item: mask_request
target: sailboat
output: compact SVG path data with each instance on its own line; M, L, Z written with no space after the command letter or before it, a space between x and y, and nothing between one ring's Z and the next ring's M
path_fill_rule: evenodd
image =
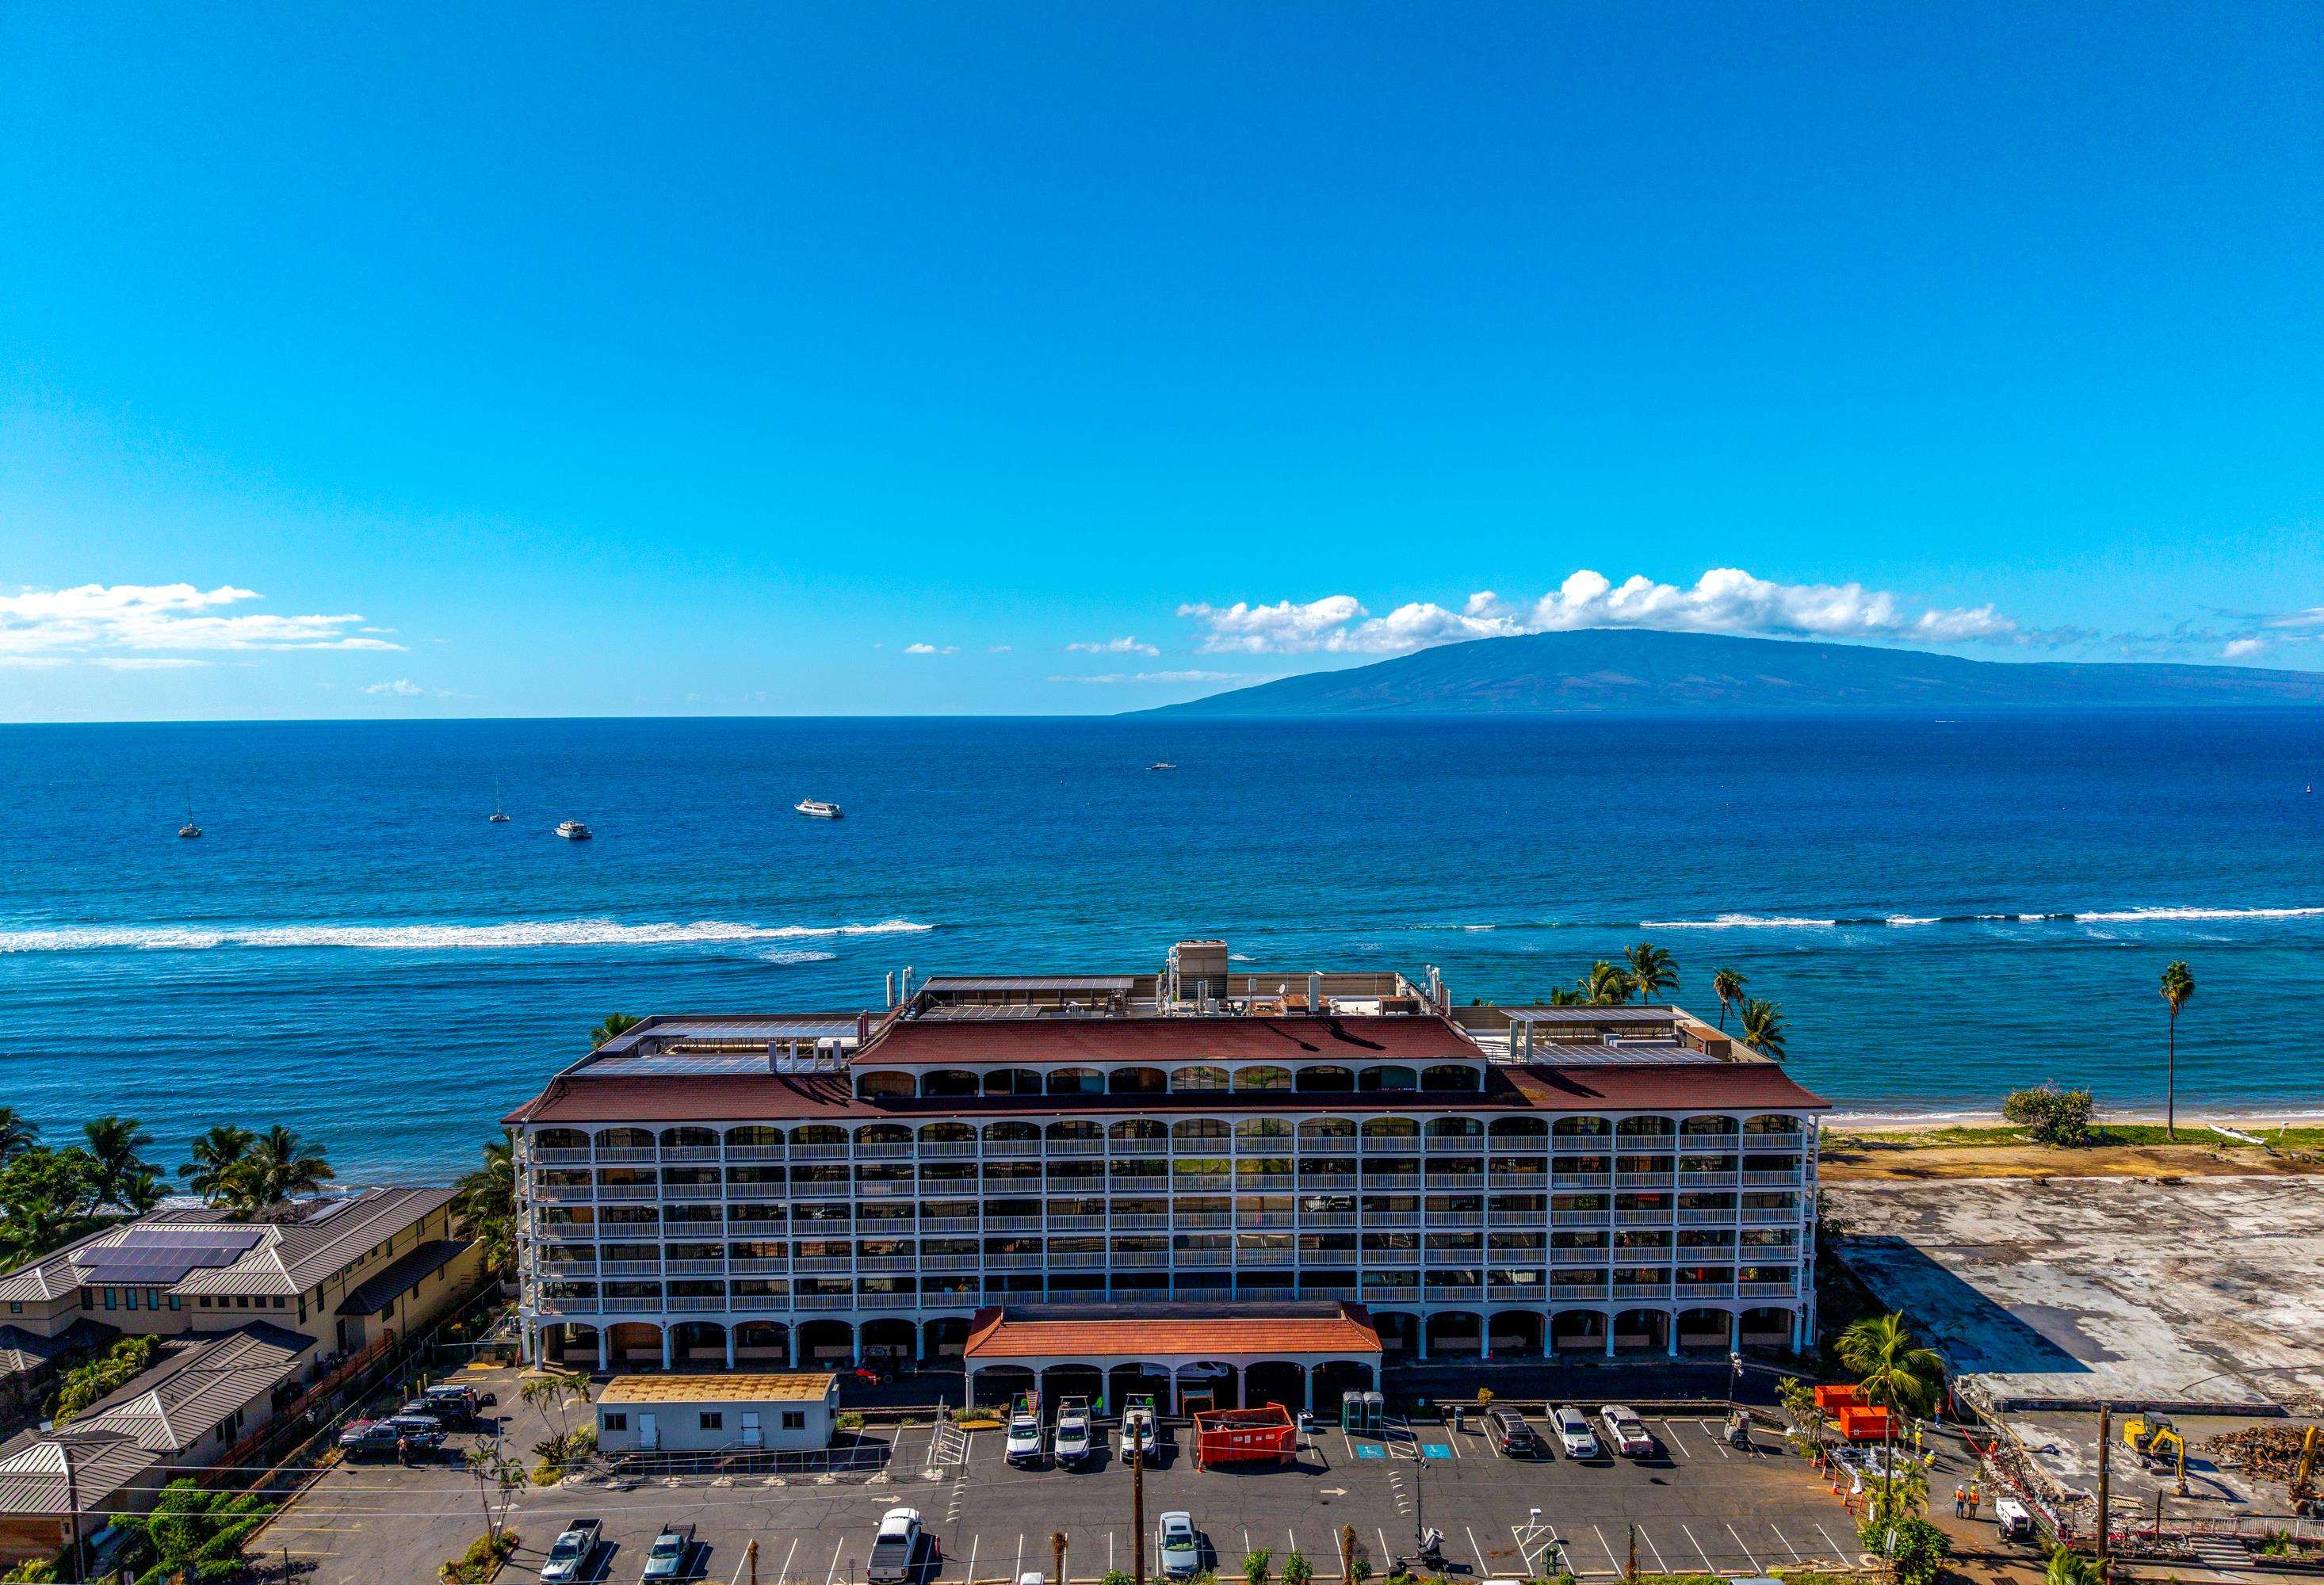
M199 838L203 834L202 829L194 821L192 807L189 797L187 821L178 831L177 835L182 839L191 839Z
M495 809L488 817L489 823L508 823L511 817L506 814L503 806L499 779L495 779Z

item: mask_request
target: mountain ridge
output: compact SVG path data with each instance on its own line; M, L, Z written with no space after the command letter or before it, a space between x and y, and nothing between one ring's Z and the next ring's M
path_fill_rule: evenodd
M1990 661L1906 649L1632 629L1587 629L1468 640L1336 671L1304 674L1132 714L1185 715L1546 714L1726 710L2126 707L2324 705L2324 674L2258 668L2162 662Z

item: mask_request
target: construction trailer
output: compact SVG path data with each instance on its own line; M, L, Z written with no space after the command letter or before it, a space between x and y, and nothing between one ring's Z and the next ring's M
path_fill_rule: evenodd
M1842 1440L1854 1442L1887 1441L1893 1433L1893 1416L1886 1407L1868 1402L1858 1386L1844 1384L1819 1386L1813 1390L1816 1406L1825 1414Z

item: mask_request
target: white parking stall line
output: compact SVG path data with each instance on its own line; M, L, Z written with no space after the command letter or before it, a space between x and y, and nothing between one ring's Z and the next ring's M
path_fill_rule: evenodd
M1246 1556L1250 1555L1255 1549L1251 1546L1250 1534L1246 1526L1242 1531L1244 1552Z
M1020 1531L1018 1540L1015 1568L1011 1575L1012 1582L1023 1577L1024 1536Z
M967 1562L966 1580L973 1585L976 1577L975 1569L981 1538L973 1535L971 1551Z
M1666 1437L1674 1451L1683 1458L1690 1458L1693 1456L1686 1448L1679 1433L1676 1423L1665 1419L1661 1422L1665 1426Z
M1472 1529L1464 1524L1463 1529L1468 1537L1478 1565L1478 1576L1480 1580L1490 1574L1490 1571Z
M1832 1537L1821 1522L1817 1520L1814 1524L1815 1529L1822 1535L1826 1543L1832 1550L1831 1555L1835 1562L1846 1562L1849 1553Z
M832 1585L837 1575L844 1544L844 1539L835 1543L830 1565L827 1571L825 1585Z
M1705 1571L1716 1575L1719 1571L1688 1525L1682 1522L1681 1527L1703 1562Z
M800 1544L801 1537L795 1535L784 1560L782 1567L777 1576L778 1580L786 1580L791 1579L790 1565ZM610 1571L610 1558L606 1566Z
M1591 1526L1600 1541L1601 1547L1605 1552L1613 1571L1618 1575L1622 1575L1626 1572L1623 1562L1613 1552L1601 1528L1594 1524Z
M1380 1562L1378 1571L1383 1575L1388 1571L1393 1557L1388 1546L1383 1530L1376 1527L1375 1534L1379 1544Z
M1115 1534L1110 1529L1107 1534L1107 1562L1109 1573L1113 1571L1115 1563Z
M1638 1534L1655 1557L1658 1571L1667 1574L1672 1571L1652 1536L1651 1532L1639 1525Z
M1758 1561L1732 1522L1727 1522L1726 1526L1737 1541L1757 1573L1764 1575L1765 1571Z
M1720 1452L1722 1458L1730 1457L1723 1433L1714 1433L1706 1421L1697 1421L1697 1425L1705 1436Z
M1770 1519L1767 1523L1767 1527L1792 1555L1795 1563L1804 1564L1805 1560Z

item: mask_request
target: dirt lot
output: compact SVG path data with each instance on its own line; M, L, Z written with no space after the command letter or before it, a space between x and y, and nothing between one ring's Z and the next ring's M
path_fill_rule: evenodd
M1292 1470L1198 1472L1172 1448L1146 1478L1147 1525L1168 1509L1185 1508L1230 1577L1251 1549L1271 1547L1277 1569L1296 1546L1324 1579L1338 1578L1337 1532L1351 1524L1373 1567L1410 1551L1419 1523L1443 1530L1453 1576L1471 1580L1554 1571L1559 1559L1582 1576L1619 1575L1634 1523L1642 1569L1754 1573L1810 1562L1853 1564L1857 1555L1847 1514L1808 1467L1766 1437L1748 1454L1719 1443L1716 1410L1709 1418L1649 1417L1661 1452L1649 1461L1508 1461L1479 1434L1398 1422L1377 1440L1321 1429ZM1050 1569L1050 1532L1067 1533L1067 1575L1088 1581L1131 1561L1130 1471L1110 1453L1084 1470L1008 1467L998 1432L954 1434L926 1424L868 1434L856 1469L567 1484L523 1496L514 1522L526 1544L503 1579L528 1581L557 1532L579 1516L603 1520L604 1542L591 1563L591 1581L635 1580L652 1537L665 1523L696 1525L692 1578L724 1583L742 1574L747 1543L758 1541L760 1580L819 1585L860 1580L872 1531L888 1506L915 1506L944 1545L929 1585L1006 1585L1024 1571ZM473 1485L454 1465L403 1470L390 1463L335 1470L290 1510L263 1544L276 1554L286 1541L311 1585L420 1581L482 1528ZM540 1434L521 1424L508 1432L512 1444Z
M2007 1127L1899 1123L1873 1129L1831 1128L1824 1133L1819 1154L1820 1175L1826 1183L1908 1182L1975 1178L2086 1177L2276 1177L2324 1175L2324 1149L2318 1148L2313 1128L2291 1130L2275 1147L2233 1142L2199 1123L2181 1123L2180 1143L2155 1141L2152 1124L2131 1124L2119 1129L2136 1141L2065 1149L2026 1143Z

